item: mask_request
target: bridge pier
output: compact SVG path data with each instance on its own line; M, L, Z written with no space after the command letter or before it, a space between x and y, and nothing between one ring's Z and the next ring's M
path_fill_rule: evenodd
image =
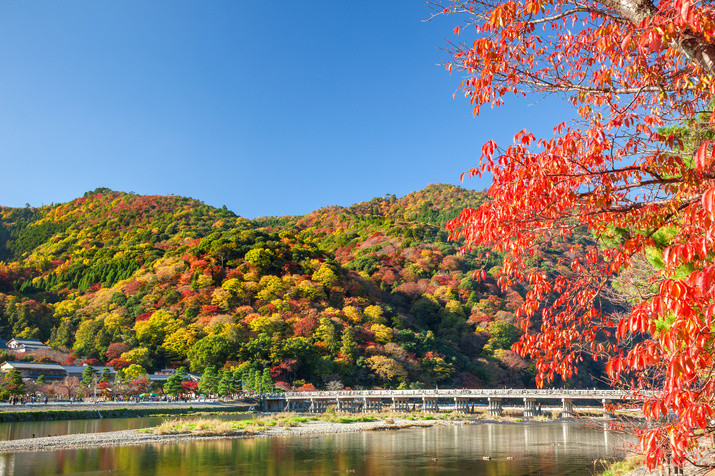
M410 411L410 399L406 398L392 397L392 411Z
M434 397L422 397L422 403L423 401L422 408L423 412L431 411L434 412L439 412L438 399Z
M574 417L573 403L572 399L562 398L562 417L567 418Z
M454 397L455 405L455 411L463 413L473 413L474 403L469 400L469 398L461 397Z
M378 412L382 410L382 403L379 399L377 400L370 400L364 397L363 402L363 412L376 411Z
M533 418L536 414L536 404L534 398L524 398L524 405L523 416L526 418Z
M503 411L502 404L502 398L488 397L488 412L489 416L496 417L500 417Z

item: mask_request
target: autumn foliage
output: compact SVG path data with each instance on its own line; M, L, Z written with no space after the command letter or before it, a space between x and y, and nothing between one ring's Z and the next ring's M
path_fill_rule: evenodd
M490 141L483 146L480 160L468 176L493 175L489 201L476 209L467 209L449 225L453 238L464 237L470 246L495 244L507 254L498 280L503 287L520 280L531 287L518 313L527 332L514 349L538 359L538 383L545 386L558 375L569 377L586 353L608 360L608 373L614 384L656 392L642 395L644 416L656 422L672 411L676 419L641 432L641 442L651 468L668 459L681 466L697 449L698 438L712 438L713 397L713 314L715 310L713 239L715 212L715 159L712 103L715 92L715 11L712 3L687 0L636 1L488 0L434 3L435 14L462 14L466 21L454 31L465 42L453 44L448 70L466 75L461 87L477 115L484 106L499 106L511 96L557 95L575 107L575 119L562 122L554 117L553 136L540 138L525 129L515 134L514 143L505 147ZM524 262L557 237L570 236L577 228L586 228L601 240L601 246L583 249L583 259L572 259L567 274L554 280ZM604 312L600 303L612 280L645 256L653 265L652 277L642 298L623 316Z

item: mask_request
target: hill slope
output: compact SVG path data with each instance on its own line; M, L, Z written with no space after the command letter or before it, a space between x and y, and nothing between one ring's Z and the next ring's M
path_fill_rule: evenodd
M483 194L447 185L433 185L401 198L386 196L347 207L327 207L304 216L248 220L189 198L133 195L100 188L68 203L37 208L0 208L0 337L40 338L55 348L72 351L71 359L92 359L118 367L137 364L148 370L188 363L197 371L209 366L269 368L276 379L320 386L340 383L351 386L466 385L532 385L529 364L507 349L518 335L511 312L522 302L519 288L502 294L491 277L481 283L470 278L473 269L495 267L501 260L495 252L487 262L478 262L475 253L458 254L458 244L448 242L444 224L466 206L476 206L484 200Z

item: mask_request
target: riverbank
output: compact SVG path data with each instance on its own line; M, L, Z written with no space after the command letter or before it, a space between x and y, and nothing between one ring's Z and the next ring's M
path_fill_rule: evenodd
M152 415L181 415L199 412L246 412L253 406L253 402L242 400L236 401L204 401L170 402L87 402L76 403L64 402L55 403L18 405L0 404L0 422L43 421L71 420L78 419L117 418L138 417Z
M271 418L282 418L280 417L263 417L264 423L253 425L244 421L241 428L229 433L204 426L199 429L188 429L184 432L154 433L150 429L117 431L101 433L77 434L31 438L5 441L0 441L0 453L15 453L112 446L129 446L149 444L181 443L190 441L304 435L315 435L319 434L393 430L451 424L464 424L464 421L435 419L419 420L406 418L380 417L370 421L343 421L339 418L334 421L325 420L317 418L311 419L292 416L286 418L286 424L271 424ZM217 430L221 434L214 434Z

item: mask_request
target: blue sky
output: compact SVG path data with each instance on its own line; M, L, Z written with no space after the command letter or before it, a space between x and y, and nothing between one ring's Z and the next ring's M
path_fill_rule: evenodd
M38 205L68 201L98 187L149 194L189 196L247 217L306 213L326 205L347 205L387 194L401 196L435 182L459 184L459 175L475 163L483 142L493 138L508 145L514 133L525 127L546 133L559 120L551 119L555 106L547 102L530 105L519 101L474 119L466 99L453 96L461 76L448 73L439 65L445 58L438 48L451 39L456 17L423 22L430 12L421 0L393 0L389 2L279 1L267 2L225 1L65 1L0 2L0 206ZM477 189L487 188L487 181L470 180L463 185Z

